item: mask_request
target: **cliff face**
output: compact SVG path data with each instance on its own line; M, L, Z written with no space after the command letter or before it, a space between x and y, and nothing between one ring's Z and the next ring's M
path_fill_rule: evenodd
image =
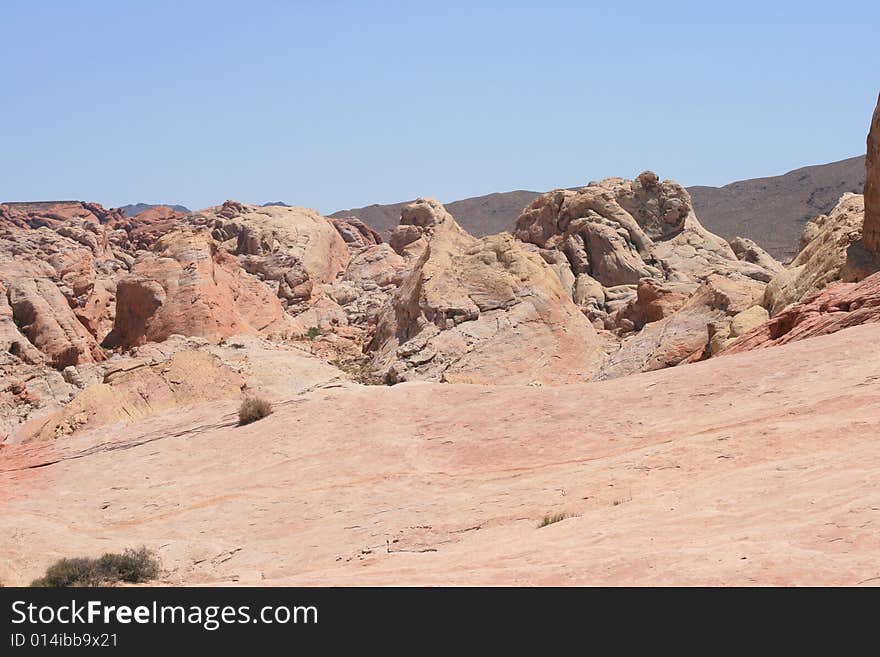
M863 241L866 248L876 257L880 257L880 97L873 115L870 131L867 140L866 173L866 180L864 189L865 201L865 220L863 232Z

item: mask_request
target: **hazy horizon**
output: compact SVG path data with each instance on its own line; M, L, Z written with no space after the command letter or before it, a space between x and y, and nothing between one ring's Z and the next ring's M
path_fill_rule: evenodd
M81 199L116 207L140 202L180 204L196 210L232 198L249 203L281 202L317 208L321 213L430 195L448 201L519 189L541 191L649 169L687 185L716 186L846 159L864 153L865 129L877 97L875 35L880 9L873 4L741 3L736 9L637 2L595 9L561 1L534 7L513 3L406 5L383 3L152 3L145 5L110 3L10 2L1 10L6 28L0 51L10 66L1 77L13 100L0 105L6 157L0 167L0 199L7 201Z

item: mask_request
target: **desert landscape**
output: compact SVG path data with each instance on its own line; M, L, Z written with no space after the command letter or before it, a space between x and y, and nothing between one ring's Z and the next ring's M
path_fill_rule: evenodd
M309 208L228 202L200 210L142 204L111 209L90 201L19 201L0 204L0 582L26 586L60 559L146 547L162 565L151 585L880 585L880 449L880 356L873 347L880 325L880 102L868 128L867 155L767 179L690 190L649 170L544 192L499 193L446 206L430 198L323 215Z

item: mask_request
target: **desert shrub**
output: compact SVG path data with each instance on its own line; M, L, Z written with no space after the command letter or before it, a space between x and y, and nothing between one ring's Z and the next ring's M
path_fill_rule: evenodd
M306 335L310 340L314 340L322 334L321 328L314 326L309 328Z
M567 513L563 512L559 513L545 515L541 522L539 523L538 528L541 528L561 521L572 516Z
M273 412L272 406L267 400L257 397L247 397L241 403L238 413L240 426L252 423L269 415Z
M350 359L346 360L338 359L330 362L335 366L350 375L354 381L363 385L384 385L385 383L382 378L373 371L372 363L370 359Z
M123 553L106 553L98 558L81 557L61 559L50 566L43 577L35 580L31 583L31 587L56 587L97 586L121 582L134 583L142 583L157 577L159 572L159 561L146 547L136 549L127 548Z
M32 582L31 587L61 587L84 586L97 586L100 582L96 560L89 558L63 558L48 567L44 576Z
M158 576L159 566L158 560L144 546L136 550L129 548L125 550L123 554L113 553L105 553L98 561L98 568L101 574L113 581L121 581L131 583L139 583L153 579Z

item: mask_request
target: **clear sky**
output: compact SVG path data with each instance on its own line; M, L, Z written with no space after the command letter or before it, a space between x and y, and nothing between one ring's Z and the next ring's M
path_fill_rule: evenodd
M87 199L114 206L142 201L180 203L196 209L232 198L246 202L282 201L329 211L428 195L447 201L497 191L570 186L611 175L631 177L647 167L685 184L721 184L861 154L880 82L880 1L738 2L606 0L602 2L436 2L104 1L0 0L0 200Z

